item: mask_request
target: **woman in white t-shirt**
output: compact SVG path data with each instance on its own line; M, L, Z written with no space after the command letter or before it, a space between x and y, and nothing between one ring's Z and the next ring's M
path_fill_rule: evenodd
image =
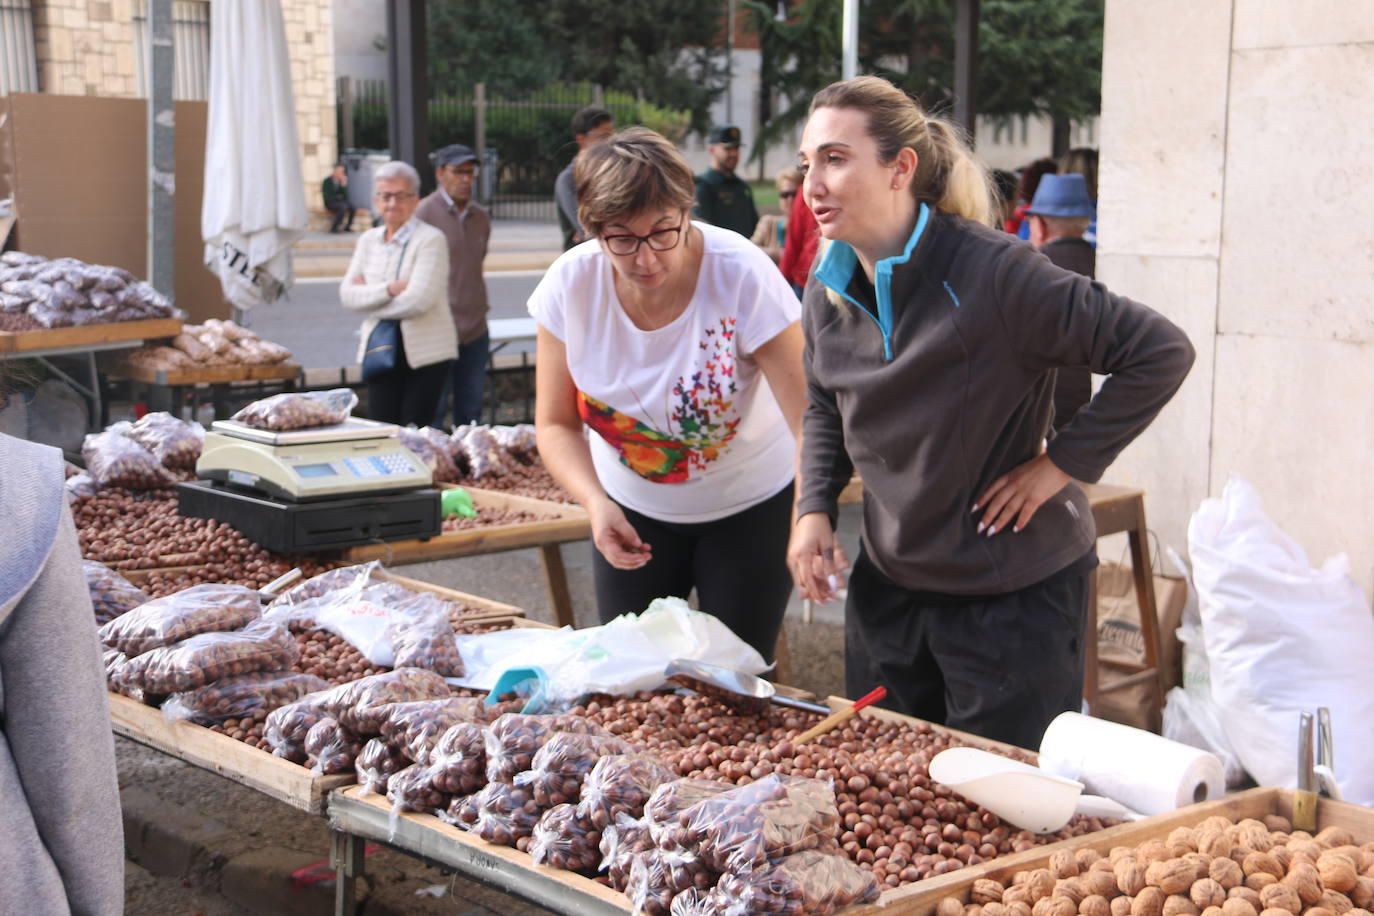
M795 448L805 397L798 301L775 266L747 237L688 218L694 202L695 177L674 146L652 130L632 127L579 154L575 170L580 222L590 237L554 262L528 302L538 324L536 425L541 456L553 474L590 513L594 540L593 565L600 618L643 610L654 598L697 591L698 603L771 660L791 587L785 557L791 522Z

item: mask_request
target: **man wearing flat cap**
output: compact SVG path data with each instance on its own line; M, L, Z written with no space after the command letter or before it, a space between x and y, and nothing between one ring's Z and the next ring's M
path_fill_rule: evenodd
M1095 249L1083 237L1095 213L1084 176L1080 174L1046 174L1041 180L1026 214L1031 242L1057 266L1093 279L1095 272ZM1092 396L1091 374L1087 367L1058 368L1053 396L1054 412L1052 428L1057 434Z
M450 144L431 154L438 187L418 204L415 216L444 232L449 248L448 300L459 339L458 355L439 401L438 411L433 423L436 427L446 427L451 403L453 425L477 422L481 413L490 341L487 325L488 299L482 268L490 237L491 223L489 213L472 199L478 167L477 157L471 148L462 144Z
M733 125L721 125L713 128L708 137L708 149L712 162L711 167L696 177L696 197L695 216L714 225L736 231L748 238L753 234L758 218L750 186L735 174L740 155L740 129Z

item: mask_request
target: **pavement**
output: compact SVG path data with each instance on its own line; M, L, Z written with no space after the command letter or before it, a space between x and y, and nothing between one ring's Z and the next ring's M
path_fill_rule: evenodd
M485 266L486 271L545 270L562 252L561 233L556 223L512 220L495 220ZM298 241L294 249L294 265L298 277L341 277L345 272L360 231L335 234L327 232L312 231Z

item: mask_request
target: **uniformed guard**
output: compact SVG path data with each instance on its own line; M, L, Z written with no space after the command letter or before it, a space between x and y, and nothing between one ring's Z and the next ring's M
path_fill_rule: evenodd
M751 237L759 219L749 184L735 174L740 155L740 129L733 125L721 125L713 128L708 136L708 149L712 162L712 166L696 177L694 216L717 226L733 230L747 237Z

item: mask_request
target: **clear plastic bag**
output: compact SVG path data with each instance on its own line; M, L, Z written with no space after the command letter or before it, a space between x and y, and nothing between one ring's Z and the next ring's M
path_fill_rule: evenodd
M486 742L489 729L474 722L461 722L452 726L442 734L430 752L429 757L434 784L439 790L452 795L465 796L477 792L486 785Z
M398 702L386 708L380 722L380 734L415 763L426 764L430 762L432 748L451 727L462 722L480 722L483 715L482 700L474 697Z
M487 747L487 777L490 782L510 783L518 773L528 770L532 766L534 755L555 733L566 732L607 736L607 732L598 725L581 717L569 715L546 716L506 713L497 718L490 726Z
M600 847L602 858L601 868L606 871L609 884L618 891L624 892L629 882L629 875L633 862L643 854L656 847L648 821L643 819L636 819L623 814L617 816L614 823L602 829Z
M398 430L398 436L403 446L415 455L437 479L437 471L439 464L437 451L427 438L420 434L418 430L412 427L403 427Z
M718 890L725 903L737 903L746 913L783 914L790 916L824 916L856 903L874 903L881 894L881 887L872 873L859 867L842 854L827 854L812 849L783 857L774 864L751 871L724 874L719 880Z
M322 706L343 724L360 735L369 736L379 735L381 723L387 713L386 707L390 704L427 699L448 699L452 693L442 677L429 670L413 668L399 668L389 672L370 676L338 686L325 693L321 699Z
M461 441L461 448L471 477L478 480L488 476L501 473L509 463L508 453L492 433L490 427L476 426L468 429Z
M707 868L689 852L679 849L653 848L637 856L632 863L625 892L638 912L663 916L669 913L673 899L689 889L708 890L716 884L719 876Z
M174 486L175 479L163 466L160 460L128 435L133 425L126 422L114 424L103 432L86 436L82 446L82 455L88 472L101 488L120 487L131 489L154 489Z
M818 846L837 835L840 820L831 786L819 780L772 774L754 782L701 801L679 814L675 826L663 828L656 836L661 846L677 845L693 851L703 863L715 871L732 873L765 867L769 862Z
M358 402L357 394L346 388L315 392L291 392L275 395L249 404L234 415L231 419L256 428L277 431L285 431L338 424L346 421Z
M679 814L702 800L716 796L735 788L733 784L697 778L681 778L662 784L653 790L645 807L645 815L652 826L666 826L672 824Z
M186 719L202 724L219 724L228 719L252 718L265 720L273 710L295 702L310 694L328 689L329 684L317 676L280 670L257 672L223 678L196 690L173 694L163 703L162 712L167 721Z
M143 591L103 564L96 561L83 559L82 566L90 596L97 626L102 626L133 609L145 604L150 600ZM85 475L78 475L68 480L74 480Z
M134 656L121 668L118 677L123 686L143 689L146 694L163 695L198 689L221 678L261 671L277 671L291 668L300 658L299 646L284 625L258 624L248 629L228 632L208 632Z
M372 738L364 745L355 762L355 768L364 793L386 794L391 776L410 765L410 762L406 755L388 741L381 738Z
M183 421L166 412L153 412L146 415L133 424L129 436L149 451L167 468L193 469L201 454L205 431L199 423Z
M686 890L674 897L669 912L671 916L748 916L749 910L737 902L729 901L718 889L702 890L694 887Z
M577 816L575 805L559 804L547 810L535 826L531 835L528 851L534 864L580 873L587 876L595 875L601 860L599 831L588 821Z
M471 827L472 831L489 842L505 846L512 846L523 851L527 850L529 838L545 809L537 804L527 789L509 784L493 782L489 784L475 796L478 812L476 821Z
M295 585L273 599L268 606L269 613L284 607L298 605L344 589L369 585L392 585L389 574L379 560L364 564L341 567L327 571ZM393 585L398 592L407 592L400 585Z
M273 748L273 755L298 763L303 763L308 759L305 744L310 729L321 720L328 717L322 701L329 691L322 691L307 696L296 702L280 707L268 714L264 730L264 737Z
M65 486L66 495L69 502L79 499L93 497L98 492L99 488L94 478L84 472L65 479Z
M353 771L357 756L361 753L363 739L333 718L325 717L316 722L310 729L305 738L305 750L314 775L331 775Z
M577 804L581 796L583 780L602 757L628 753L633 749L624 741L616 737L560 732L550 736L533 757L530 770L514 777L515 784L530 787L535 800L541 807L550 808L562 804Z
M491 434L496 443L504 449L510 455L520 458L528 457L537 453L537 443L535 427L531 424L518 424L509 426L491 426Z
M194 586L146 603L101 626L100 639L107 645L118 649L131 657L205 633L237 630L255 621L261 614L260 596L256 590L236 585L211 583Z
M637 819L643 816L647 802L656 788L677 778L673 770L652 755L643 753L632 753L601 757L583 781L577 815L589 820L597 829L603 830L616 822L618 814Z
M464 665L447 613L440 612L395 621L388 627L386 636L390 640L394 667L416 667L432 670L444 677L463 677Z
M449 797L435 788L429 772L429 768L416 764L412 765L392 774L389 780L386 795L392 806L393 813L404 811L432 813L445 809L449 803Z

